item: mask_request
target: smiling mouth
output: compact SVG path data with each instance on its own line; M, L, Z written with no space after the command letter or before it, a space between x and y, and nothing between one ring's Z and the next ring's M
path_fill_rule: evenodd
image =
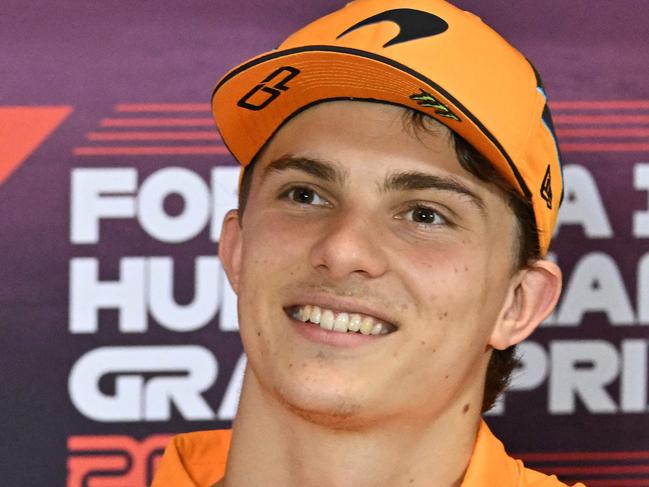
M325 330L341 333L357 333L365 335L385 335L393 332L397 328L392 324L383 322L371 316L365 315L360 313L336 312L332 310L313 305L292 306L285 311L294 319L306 323L310 323L316 325Z

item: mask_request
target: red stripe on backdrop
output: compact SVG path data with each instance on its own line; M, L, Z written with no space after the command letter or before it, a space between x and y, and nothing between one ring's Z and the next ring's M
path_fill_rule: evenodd
M560 146L562 152L649 152L649 143L561 143Z
M584 100L580 101L574 100L566 101L550 101L549 104L551 109L564 110L578 110L583 109L587 110L610 109L649 109L649 100Z
M150 127L173 126L214 126L214 121L210 118L205 118L116 118L118 119L108 118L101 120L100 125L103 127Z
M562 129L560 128L555 131L560 138L575 137L602 137L606 138L629 137L649 137L649 128L596 128L574 129Z
M147 103L149 104L140 103L138 104L118 104L115 108L117 112L155 112L176 111L185 112L202 111L209 112L211 108L210 104L206 103Z
M649 122L649 115L568 115L560 114L553 117L554 122L558 124L569 124L573 125L580 124L602 124L606 123L617 124L626 124L645 123Z
M595 452L583 451L581 452L562 452L540 453L529 453L517 454L516 457L521 459L526 462L542 462L565 461L595 461L618 460L640 460L649 459L649 451L625 451Z
M188 155L211 154L229 154L227 148L223 146L212 145L208 146L162 146L140 147L78 147L73 150L74 155L81 156L93 156L110 155L117 156L140 155Z
M91 141L134 140L140 141L145 140L221 140L215 129L214 131L173 131L151 132L92 132L87 134L86 138Z
M584 483L588 487L649 487L649 479L632 479L613 478L609 479L581 479L580 481Z

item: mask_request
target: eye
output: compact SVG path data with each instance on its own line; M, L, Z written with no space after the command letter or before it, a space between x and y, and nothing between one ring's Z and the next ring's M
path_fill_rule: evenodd
M330 203L320 196L317 192L310 188L300 186L298 187L293 187L283 193L283 197L300 204L307 205L326 206Z
M449 223L444 216L434 209L423 205L416 205L407 210L404 215L404 219L423 225L443 225Z

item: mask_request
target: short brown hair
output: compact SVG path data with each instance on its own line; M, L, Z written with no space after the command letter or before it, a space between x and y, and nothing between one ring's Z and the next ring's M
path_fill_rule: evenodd
M451 131L454 148L460 164L467 171L479 179L498 188L501 192L517 220L517 250L514 260L513 270L522 269L541 257L537 229L532 204L515 190L482 154L455 132ZM491 355L486 374L482 408L482 413L492 408L498 396L509 384L512 372L519 362L516 353L516 345L503 350L494 350ZM419 130L427 131L433 130L438 122L424 113L405 108L404 117L404 126L408 129L414 129L416 134ZM240 182L238 201L240 219L243 215L250 191L254 168L262 150L245 169Z

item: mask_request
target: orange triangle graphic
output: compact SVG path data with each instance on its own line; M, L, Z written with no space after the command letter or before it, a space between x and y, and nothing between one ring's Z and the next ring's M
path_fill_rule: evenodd
M4 182L29 156L65 119L74 110L69 106L0 106L0 185Z

